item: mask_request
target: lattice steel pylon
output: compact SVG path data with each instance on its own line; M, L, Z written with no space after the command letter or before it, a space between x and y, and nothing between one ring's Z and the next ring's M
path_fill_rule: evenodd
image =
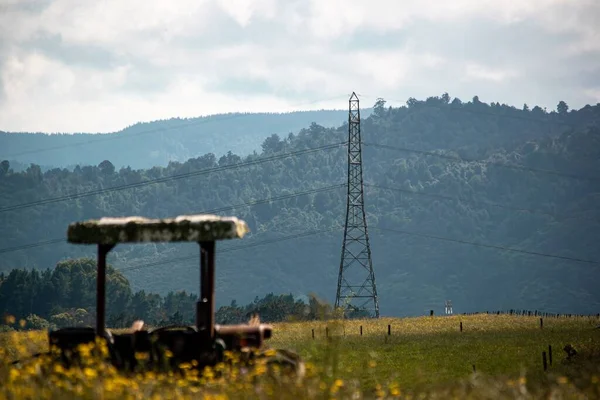
M349 107L348 174L348 185L346 219L339 272L335 307L353 311L368 312L370 316L379 317L379 307L371 255L364 204L364 195L362 171L362 162L359 101L357 95L353 92L349 100Z

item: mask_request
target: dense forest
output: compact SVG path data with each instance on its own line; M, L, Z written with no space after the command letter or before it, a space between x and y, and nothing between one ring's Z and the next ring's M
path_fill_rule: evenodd
M97 165L110 156L111 163L117 167L148 168L167 165L169 161L182 161L209 153L214 154L219 157L230 152L243 156L260 150L260 144L265 137L274 133L285 135L290 132L296 132L314 122L326 127L334 127L340 125L347 117L344 110L321 110L319 111L302 111L286 113L241 113L221 114L195 118L175 118L144 123L137 123L118 132L107 134L92 134L88 133L64 134L0 132L0 159L6 159L11 162L15 171L19 171L33 162L45 171L53 167L73 169L77 165Z
M381 315L419 315L431 309L441 312L445 299L452 300L455 312L516 308L568 313L596 313L600 307L600 247L595 243L600 235L600 104L572 111L561 101L555 111L482 102L476 97L466 103L445 94L423 100L409 99L405 107L389 108L379 99L368 117L363 116L361 127L364 155L365 199ZM13 268L51 269L61 260L95 256L94 246L76 246L65 243L66 228L71 221L105 216L138 215L157 217L203 212L240 216L247 221L252 231L245 239L217 244L217 305L226 306L234 300L244 305L268 293L288 293L303 301L311 291L330 302L334 301L341 250L345 205L346 155L347 123L330 129L314 122L297 133L267 136L256 154L238 155L232 152L217 156L213 153L146 169L115 166L112 151L107 151L99 164L43 171L37 164L20 173L13 171L8 160L0 165L0 216L3 225L0 269L7 276ZM131 290L162 295L183 290L193 295L198 291L197 246L152 244L116 247L108 260L131 284Z
M0 274L0 309L5 311L0 323L0 331L13 328L22 329L43 329L81 325L93 326L95 319L96 260L87 258L59 262L55 268L41 271L34 269L30 270L14 269L8 275ZM109 265L107 269L107 323L111 328L128 327L136 320L141 319L149 326L163 326L169 324L194 324L196 295L184 291L170 292L163 296L143 291L133 292L127 279L120 272ZM330 307L312 295L307 303L290 295L275 295L271 293L243 306L234 301L216 310L216 323L227 324L247 322L252 314L257 313L264 319L273 322L293 319L298 320L314 319L331 311ZM15 322L6 324L11 318Z

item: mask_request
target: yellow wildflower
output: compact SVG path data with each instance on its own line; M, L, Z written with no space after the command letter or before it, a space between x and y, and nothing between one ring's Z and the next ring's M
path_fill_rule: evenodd
M16 380L19 376L19 371L15 369L11 369L10 372L10 381L12 381Z
M77 349L81 356L81 357L86 358L90 358L91 356L91 346L87 344L80 344Z
M87 367L83 370L85 376L90 379L93 379L97 377L97 373L94 369Z
M395 396L399 396L401 393L398 383L394 382L389 385L389 391L390 395Z
M191 368L193 366L189 363L185 362L179 365L180 368L186 370Z
M525 385L526 383L526 378L522 376L522 377L519 378L519 384L521 385Z
M264 354L267 357L272 357L276 355L276 350L272 349L269 349L265 351Z
M255 370L255 374L258 376L263 375L267 370L265 365L264 364L260 364L256 366Z
M330 389L330 392L333 394L337 393L341 387L343 387L344 384L342 380L340 379L336 379Z

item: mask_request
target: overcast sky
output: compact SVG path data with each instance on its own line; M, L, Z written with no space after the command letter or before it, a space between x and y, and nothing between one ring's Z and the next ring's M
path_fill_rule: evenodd
M362 95L362 107L370 106L381 96L392 105L404 104L409 97L421 99L446 92L467 102L476 94L485 102L499 101L520 107L525 103L554 109L561 99L574 108L600 102L600 0L359 0L88 0L0 0L0 131L111 132L140 121L238 111L285 111L294 109L347 108L347 97L353 90Z

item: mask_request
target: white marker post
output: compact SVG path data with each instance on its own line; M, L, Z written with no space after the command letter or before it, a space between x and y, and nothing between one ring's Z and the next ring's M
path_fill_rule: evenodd
M453 315L452 304L451 300L446 300L445 303L445 313L448 315Z

